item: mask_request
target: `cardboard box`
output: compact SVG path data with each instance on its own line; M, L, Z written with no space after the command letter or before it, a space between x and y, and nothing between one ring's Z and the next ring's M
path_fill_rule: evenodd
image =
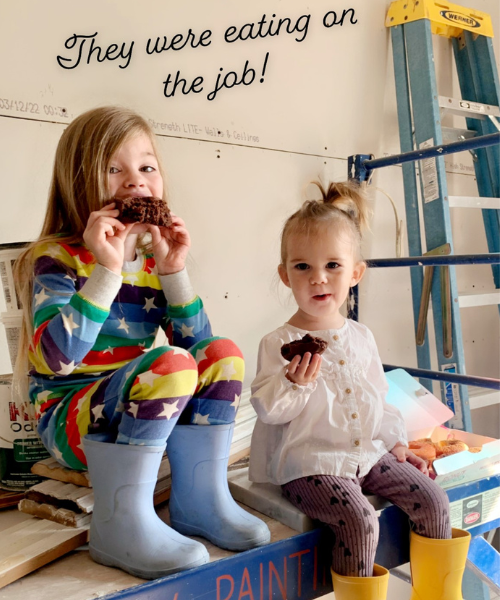
M12 370L14 368L18 353L22 324L22 310L17 310L15 311L5 312L0 314L0 322L5 329L8 349Z
M387 398L387 402L395 406L401 411L407 428L409 441L429 437L434 442L450 439L455 439L463 441L469 446L482 446L482 451L478 453L462 452L434 461L434 469L437 475L435 481L444 489L495 475L500 473L500 440L454 429L450 429L442 425L453 417L453 412L415 379L402 369L396 369L385 374L389 383L389 392Z
M16 259L20 254L26 244L12 244L10 245L4 245L0 247L0 280L1 280L6 307L8 312L21 310L21 305L17 296L14 283L13 270L13 266Z

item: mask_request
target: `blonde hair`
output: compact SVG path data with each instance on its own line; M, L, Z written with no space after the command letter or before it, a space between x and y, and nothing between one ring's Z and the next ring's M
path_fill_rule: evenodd
M353 181L345 182L331 182L326 190L320 182L312 182L319 188L322 198L321 200L311 200L304 202L301 208L289 217L285 223L281 236L281 248L280 252L281 264L285 267L287 258L287 245L289 237L294 234L310 235L316 233L321 226L327 224L334 224L345 230L351 235L356 247L356 255L361 260L361 249L362 231L368 227L368 218L369 212L365 186Z
M14 372L14 387L18 386L21 398L27 392L28 350L33 331L31 308L33 283L34 250L41 244L54 241L70 244L80 243L91 212L98 210L109 201L107 178L111 158L121 145L137 135L144 134L149 137L158 161L160 173L164 175L154 133L145 119L131 109L115 106L106 106L87 111L72 121L62 134L56 150L45 218L39 238L27 246L14 264L14 277L19 298L23 308L23 322L19 345L19 351ZM164 189L163 197L166 202L166 193Z

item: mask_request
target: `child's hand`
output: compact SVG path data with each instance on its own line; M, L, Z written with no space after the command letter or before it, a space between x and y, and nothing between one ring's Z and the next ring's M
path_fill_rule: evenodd
M153 251L159 275L166 275L175 273L180 271L184 268L186 259L191 243L189 233L183 220L171 213L172 219L172 225L168 228L151 225L147 226L152 236L152 241Z
M86 245L95 257L98 263L116 273L121 273L124 259L124 243L134 224L124 224L116 218L120 214L118 210L114 208L115 204L111 203L99 210L91 213L85 230L83 234L83 239Z
M287 379L299 385L306 385L316 380L319 373L322 360L321 354L310 355L312 354L308 352L302 357L302 361L300 355L296 355L289 364L286 374Z
M407 461L414 466L420 470L424 475L429 475L426 461L416 455L404 445L398 442L392 449L391 452L396 457L399 462L403 462Z

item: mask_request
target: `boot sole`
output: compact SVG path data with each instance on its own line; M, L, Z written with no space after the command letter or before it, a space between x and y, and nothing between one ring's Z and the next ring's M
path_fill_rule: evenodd
M189 524L176 522L171 520L171 527L179 533L189 536L201 536L220 548L236 551L242 551L265 545L270 542L270 535L261 536L248 540L233 541L217 538L201 528Z
M91 558L96 562L105 566L118 568L130 574L143 579L155 579L200 566L207 563L209 559L205 558L193 562L186 565L182 565L166 569L151 571L141 570L129 565L90 546L89 551Z

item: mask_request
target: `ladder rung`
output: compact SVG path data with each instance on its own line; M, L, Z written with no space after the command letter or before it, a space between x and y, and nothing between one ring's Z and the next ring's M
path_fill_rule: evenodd
M492 209L500 209L500 198L488 197L457 196L449 196L448 201L450 207L457 208L469 208Z
M500 117L500 108L497 106L461 100L443 96L438 96L438 103L439 107L447 112L469 118L488 119L490 115Z
M492 305L496 305L500 304L500 294L497 290L496 292L484 293L480 293L459 295L459 304L460 308L473 307Z
M441 128L444 142L453 142L472 138L476 136L478 132L471 130L453 127L446 127L444 126Z
M474 386L468 386L468 390L469 400L471 410L482 408L489 406L496 405L500 404L500 391L476 387Z

